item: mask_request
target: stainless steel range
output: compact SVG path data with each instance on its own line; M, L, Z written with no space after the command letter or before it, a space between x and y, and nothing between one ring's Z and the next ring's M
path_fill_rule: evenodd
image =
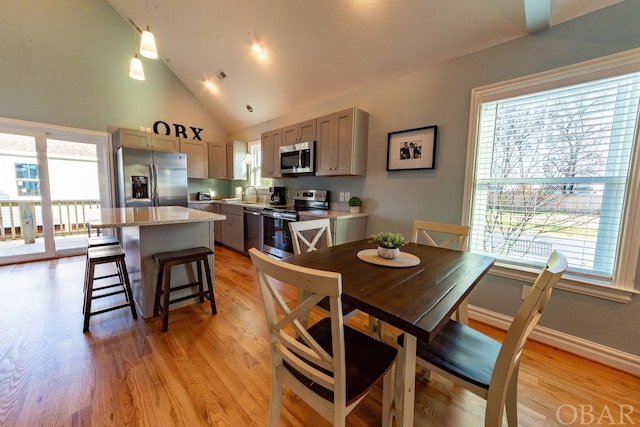
M293 246L289 226L289 222L294 222L298 220L298 212L316 209L325 210L329 210L329 191L325 190L294 190L294 204L292 207L282 208L271 207L263 209L263 252L279 258L285 258L293 254Z

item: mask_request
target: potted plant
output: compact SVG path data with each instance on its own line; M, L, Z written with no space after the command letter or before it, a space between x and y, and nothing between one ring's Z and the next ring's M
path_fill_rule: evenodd
M378 244L378 255L382 258L389 259L393 259L399 256L399 248L405 245L407 242L401 233L385 232L371 234L371 242Z
M350 210L351 213L359 213L361 208L362 201L359 197L355 196L353 196L349 199L348 203Z

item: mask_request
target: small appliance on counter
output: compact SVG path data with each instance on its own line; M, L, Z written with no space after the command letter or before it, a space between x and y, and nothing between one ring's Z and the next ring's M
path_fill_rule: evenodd
M197 192L197 200L200 201L209 201L211 200L211 196L209 192Z
M270 194L271 192L270 203L272 205L285 205L286 203L286 187L281 187L275 186L277 187L270 187L269 190Z

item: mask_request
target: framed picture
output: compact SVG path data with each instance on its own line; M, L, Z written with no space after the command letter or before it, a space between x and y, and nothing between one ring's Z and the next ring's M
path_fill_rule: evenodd
M388 133L387 166L387 171L400 170L431 169L435 168L436 141L437 139L437 125Z

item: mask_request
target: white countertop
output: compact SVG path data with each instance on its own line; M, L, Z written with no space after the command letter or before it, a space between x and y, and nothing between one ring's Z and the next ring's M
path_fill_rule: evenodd
M301 216L320 218L341 219L364 217L368 217L368 213L364 212L356 213L332 210L314 209L316 210L300 211L297 213ZM228 202L223 202L222 200L200 201L191 201L190 199L189 204L201 204L218 203L222 205L231 205L247 207L268 208L273 206L269 204L234 201ZM288 208L293 208L292 206L288 206Z
M134 208L105 208L89 211L88 216L88 223L93 227L101 227L105 228L114 227L141 226L147 226L169 224L225 220L226 216L209 212L177 206L168 206L166 207Z
M369 215L365 212L355 213L341 211L329 210L323 210L318 209L314 210L303 211L299 212L299 216L310 217L324 218L337 219L343 219L363 217L367 217Z

